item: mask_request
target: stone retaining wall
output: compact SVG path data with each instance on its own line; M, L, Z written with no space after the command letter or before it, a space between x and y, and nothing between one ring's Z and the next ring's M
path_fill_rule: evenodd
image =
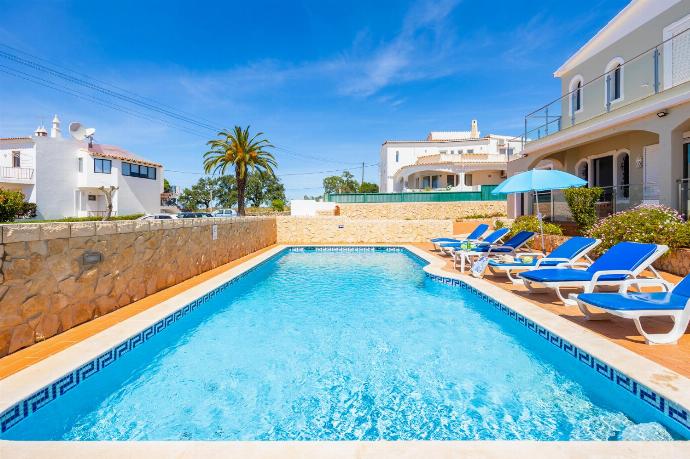
M462 219L462 218L506 215L507 209L507 201L467 201L465 202L432 202L386 203L364 204L338 203L340 216L361 219L406 219L410 220L433 219Z
M277 217L277 239L279 243L302 243L306 244L331 243L385 243L418 242L427 241L433 237L453 234L453 220L403 220L381 219L357 219L341 217Z
M1 225L0 256L2 263L0 270L0 357L102 315L201 273L276 243L276 222L274 217L248 217L227 219L194 219L30 224ZM213 224L216 228L217 239L213 240Z

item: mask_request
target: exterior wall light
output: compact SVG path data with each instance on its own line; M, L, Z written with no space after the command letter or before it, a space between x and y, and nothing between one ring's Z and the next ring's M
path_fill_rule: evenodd
M657 116L660 118L662 118L668 115L668 111L667 110L663 110L659 112L658 111Z

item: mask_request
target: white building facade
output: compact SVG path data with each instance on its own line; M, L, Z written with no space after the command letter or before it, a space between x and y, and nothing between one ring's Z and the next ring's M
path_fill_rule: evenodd
M41 126L30 137L0 138L0 188L22 191L27 201L38 204L37 217L43 219L70 217L103 216L107 211L106 195L99 187L117 188L113 193L113 215L124 215L142 213L155 213L160 211L160 196L163 190L163 168L161 164L149 161L118 147L98 144L89 145L88 141L62 136L59 119L55 116L50 134Z
M427 190L440 191L479 191L482 185L497 185L506 177L507 161L520 154L522 145L521 140L510 136L492 135L481 137L477 122L473 119L471 131L456 131L430 132L426 140L406 141L385 141L381 147L379 166L379 183L381 192L401 192Z

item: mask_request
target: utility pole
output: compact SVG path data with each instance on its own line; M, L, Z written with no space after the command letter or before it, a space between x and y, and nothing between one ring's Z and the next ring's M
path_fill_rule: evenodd
M363 160L362 165L362 170L360 186L364 183L364 174L365 164Z

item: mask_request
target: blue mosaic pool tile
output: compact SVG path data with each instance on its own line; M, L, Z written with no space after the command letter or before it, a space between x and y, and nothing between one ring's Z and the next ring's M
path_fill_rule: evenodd
M459 286L472 292L486 301L494 307L546 340L601 376L611 381L657 410L663 415L679 425L681 431L690 434L690 413L682 407L669 400L605 363L597 359L581 349L508 307L481 292L463 281L427 273L427 277L434 281L453 286Z

